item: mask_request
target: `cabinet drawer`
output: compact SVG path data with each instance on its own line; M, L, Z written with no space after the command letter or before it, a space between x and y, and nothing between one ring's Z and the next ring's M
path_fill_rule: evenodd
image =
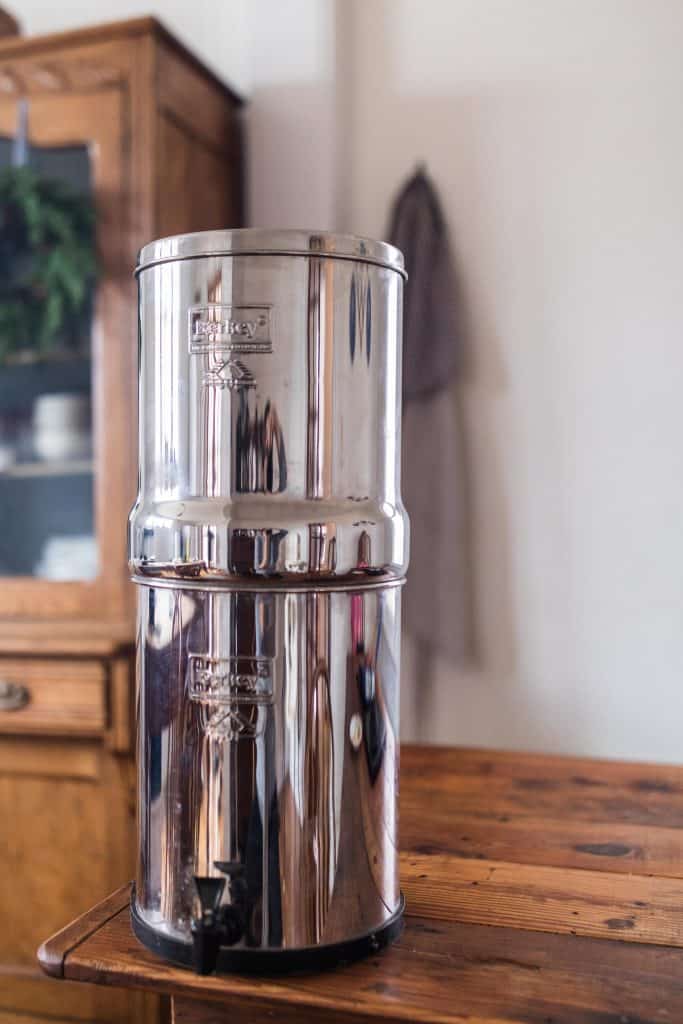
M106 676L104 664L96 661L84 661L0 658L0 734L29 735L94 736L104 733L107 723Z

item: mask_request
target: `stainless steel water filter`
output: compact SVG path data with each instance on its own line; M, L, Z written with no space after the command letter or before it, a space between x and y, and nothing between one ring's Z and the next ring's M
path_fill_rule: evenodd
M138 269L140 305L140 491L130 519L130 565L138 589L139 859L132 920L140 938L163 955L201 969L263 969L333 962L362 954L393 938L401 921L397 837L400 594L408 559L408 525L400 494L401 332L403 261L400 252L385 244L349 236L251 229L184 235L153 242L141 251Z

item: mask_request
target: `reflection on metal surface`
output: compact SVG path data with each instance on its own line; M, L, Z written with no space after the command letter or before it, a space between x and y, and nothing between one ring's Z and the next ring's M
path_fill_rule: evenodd
M355 360L357 349L359 354L364 354L366 363L370 364L372 341L372 291L370 286L368 268L361 265L354 272L351 279L349 302L349 342L351 363Z
M362 720L359 714L355 713L351 719L349 729L349 737L351 745L354 751L357 751L360 747L363 736L363 731Z
M316 881L308 893L301 893L307 912L306 928L316 944L322 941L336 873L336 840L338 825L334 800L334 740L332 726L332 696L330 692L330 598L329 594L311 594L306 597L307 678L308 682L305 712L308 734L304 755L304 817L307 834L304 855L311 877Z
M306 497L310 499L323 499L330 496L332 467L331 451L332 441L332 374L334 338L333 334L334 284L330 261L315 258L308 262L308 311L307 382L308 406L307 415L306 470Z
M267 401L261 415L257 403L252 409L246 396L241 396L235 431L236 464L235 469L235 490L239 493L278 493L284 491L287 485L287 464L284 437L276 410Z

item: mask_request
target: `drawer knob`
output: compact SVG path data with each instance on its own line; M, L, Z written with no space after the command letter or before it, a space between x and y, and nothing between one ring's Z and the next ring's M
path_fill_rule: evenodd
M4 680L0 680L0 711L11 711L18 710L28 704L30 697L29 689L26 686Z

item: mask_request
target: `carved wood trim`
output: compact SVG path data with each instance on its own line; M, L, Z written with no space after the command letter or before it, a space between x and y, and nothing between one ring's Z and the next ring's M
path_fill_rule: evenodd
M91 51L103 45L118 47L120 43L124 43L123 50L129 50L130 40L146 38L157 44L162 44L174 51L194 73L197 81L201 79L209 83L236 106L241 106L244 101L236 92L212 71L204 66L199 59L178 40L155 17L140 17L127 20L98 25L41 36L21 36L0 38L0 67L5 61L14 62L28 60L49 61L55 51L66 54L75 52L76 48L86 48Z
M17 96L24 95L94 91L122 84L126 77L122 68L92 60L63 60L53 59L43 62L2 62L0 57L0 94Z

